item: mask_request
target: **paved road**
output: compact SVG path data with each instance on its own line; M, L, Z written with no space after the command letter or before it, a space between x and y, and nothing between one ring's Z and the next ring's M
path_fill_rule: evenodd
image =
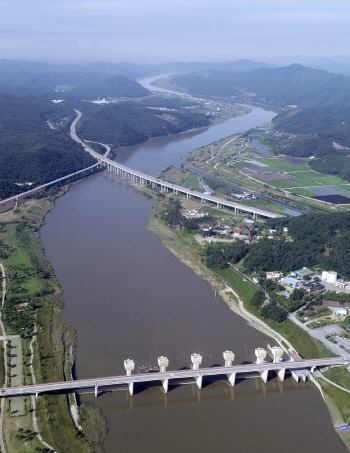
M297 311L293 313L288 315L289 319L290 319L297 325L307 332L311 336L322 343L324 346L332 352L342 357L349 357L349 354L344 351L338 344L335 344L325 339L325 335L333 333L332 326L326 326L322 328L313 329L309 329L306 325L302 323L297 319L296 315ZM350 345L346 348L350 350ZM337 340L338 342L338 337Z
M153 184L169 189L175 192L187 194L187 196L198 198L202 200L206 200L210 202L217 203L218 205L232 208L248 213L259 215L266 217L274 218L285 217L282 215L266 211L262 209L250 207L234 202L223 199L215 196L197 192L187 188L173 184L168 182L132 169L99 154L88 146L80 139L76 133L76 125L82 115L81 111L76 110L77 116L71 125L71 129L70 134L72 138L83 146L86 151L102 162L104 162L110 167L118 168L127 173L135 176L141 180L148 181Z
M255 287L263 294L264 294L267 299L269 299L269 295L264 291L262 287L251 280L251 279L241 272L231 264L228 261L227 263L230 268L244 279L245 279L248 281Z
M73 381L66 381L7 388L0 393L0 397L7 397L15 395L51 392L56 390L77 389L84 389L97 387L127 385L138 382L146 382L161 381L167 379L180 379L180 380L192 378L196 379L204 376L225 375L235 373L241 375L255 373L261 374L267 370L272 371L278 371L282 369L293 370L310 369L316 367L324 367L338 365L342 365L350 362L350 354L345 358L310 359L299 362L289 361L285 361L278 363L250 364L238 365L227 367L220 367L204 368L197 370L182 370L137 374L129 376L126 375Z

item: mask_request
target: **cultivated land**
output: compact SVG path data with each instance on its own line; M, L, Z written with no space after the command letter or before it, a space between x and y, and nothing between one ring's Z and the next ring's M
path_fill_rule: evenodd
M269 132L269 124L261 130L257 129L247 133L231 136L195 150L185 156L181 162L210 176L237 187L239 191L245 191L258 193L268 200L273 200L289 205L291 209L295 207L305 209L311 212L332 211L347 209L347 203L350 203L350 185L339 177L329 176L311 170L308 166L309 159L290 158L286 156L269 157L269 150L263 143L263 139ZM262 206L283 213L283 209L271 203L267 203L262 200L255 200L253 204ZM327 198L327 195L336 195L336 198ZM234 190L226 191L226 195L230 195Z

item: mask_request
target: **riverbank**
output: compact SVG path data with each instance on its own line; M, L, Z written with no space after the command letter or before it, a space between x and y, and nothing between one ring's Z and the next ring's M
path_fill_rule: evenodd
M287 352L288 347L298 351L303 344L309 342L309 347L304 348L301 352L320 357L329 355L327 350L317 343L287 319L287 325L279 331L275 331L276 323L270 322L265 322L245 308L244 302L245 298L240 284L237 292L235 285L227 286L227 280L221 277L206 266L202 248L192 235L166 225L161 216L165 201L163 197L155 195L153 190L134 184L134 188L144 194L148 198L153 198L153 205L146 228L172 253L198 276L206 281L215 289L232 311L246 320L250 326L269 336ZM328 383L313 381L319 390L330 414L334 428L349 421L340 402L344 395L337 395L342 391L332 388L326 388ZM350 452L350 436L337 428L336 431ZM244 282L245 290L248 284ZM232 272L234 279L237 275ZM336 399L333 394L337 392ZM246 295L251 296L248 291Z
M286 350L286 347L293 347L291 343L282 335L275 331L264 322L244 308L244 304L242 299L238 293L228 286L224 279L206 266L204 254L202 248L191 234L167 226L161 218L161 213L164 207L164 199L154 196L154 192L141 186L134 184L134 188L139 191L146 193L148 197L153 197L153 205L146 228L172 253L183 263L193 271L196 275L205 280L217 291L232 311L239 315L248 321L249 325L271 337Z
M73 328L63 323L62 316L65 304L59 300L62 290L55 277L53 269L45 257L40 235L40 230L45 216L53 207L56 198L65 194L69 186L54 187L33 198L22 200L16 208L2 215L0 232L1 260L6 270L7 278L7 291L3 318L7 334L22 335L26 352L25 356L30 355L28 346L30 339L35 339L32 343L34 355L33 366L37 383L64 380L71 365L68 352L76 347L76 339ZM44 440L58 451L87 453L91 451L84 438L75 427L68 409L67 394L42 395L36 401L36 408L31 407L31 400L27 398L24 416L18 417L7 414L9 407L9 399L5 400L4 423L3 431L7 453L33 452L44 447L34 433L27 436L18 436L20 428L35 433L35 429L31 410L35 410L39 432ZM27 375L27 358L23 363L25 377ZM33 333L35 324L38 328L37 334Z

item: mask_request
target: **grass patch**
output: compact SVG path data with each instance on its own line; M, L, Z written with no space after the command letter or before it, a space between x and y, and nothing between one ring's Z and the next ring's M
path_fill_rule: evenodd
M315 196L316 194L309 191L305 189L301 188L293 188L293 189L289 191L294 194L299 195L310 197Z
M341 413L343 419L345 423L350 423L350 399L348 394L341 390L333 386L322 379L318 379L318 381L322 387L335 403ZM349 390L350 390L350 374L347 370L345 365L340 367L333 367L324 372L324 376L333 382Z
M295 171L289 174L291 174L301 179L306 178L314 178L325 177L325 175L311 170L307 170L309 171Z
M1 340L0 345L0 387L3 387L4 385L5 372L4 365L4 359L3 361L4 354L4 350L3 343Z
M275 158L266 158L262 159L258 158L256 160L267 165L276 169L290 173L292 173L298 171L309 171L309 169L307 165L297 165Z
M272 181L266 182L270 185L276 188L288 189L297 186L293 181L285 180L281 180L279 181Z
M106 419L103 413L99 407L91 403L88 404L84 403L79 407L79 419L80 423L83 428L85 436L90 446L95 453L103 453L104 451L102 447L103 440L107 434L108 430L108 424Z

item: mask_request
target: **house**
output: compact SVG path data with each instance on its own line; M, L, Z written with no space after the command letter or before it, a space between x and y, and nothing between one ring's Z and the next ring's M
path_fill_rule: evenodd
M306 277L310 277L314 275L314 272L306 268L304 268L296 271L292 271L291 274L291 275L297 277L301 279L305 279Z
M259 277L253 277L253 282L258 284L259 282Z
M272 272L266 272L266 279L277 279L283 277L283 273L278 271L274 271Z
M202 228L200 231L201 236L206 237L211 237L212 235L212 228Z
M308 293L317 292L315 291L320 291L323 287L321 284L312 282L304 282L301 286L301 288L305 290Z
M284 227L283 230L284 233L287 233L288 231L288 227Z
M347 309L345 308L338 308L336 312L336 315L347 315Z

